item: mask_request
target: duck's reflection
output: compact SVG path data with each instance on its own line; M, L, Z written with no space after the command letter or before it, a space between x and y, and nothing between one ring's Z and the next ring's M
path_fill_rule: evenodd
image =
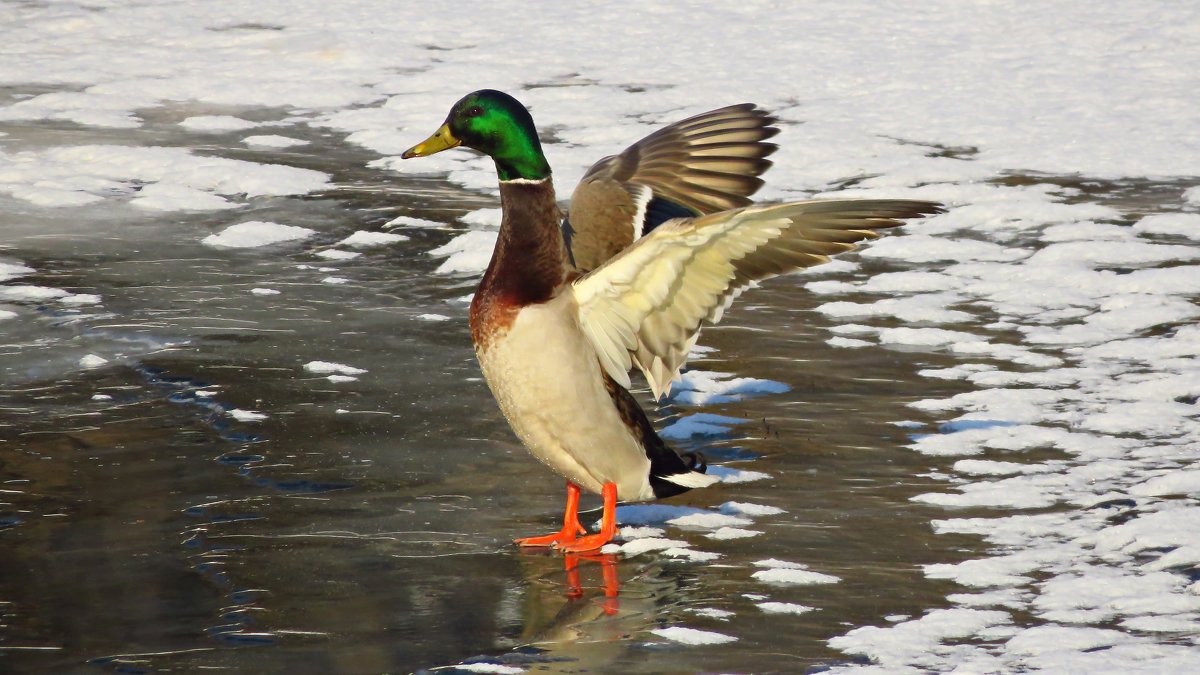
M580 563L584 560L598 564L601 571L603 583L602 588L604 597L603 608L606 615L616 615L619 610L619 600L620 584L617 569L617 556L612 554L590 553L568 553L564 555L564 569L566 577L567 591L566 596L572 600L581 600L584 596L580 573Z
M682 596L681 579L678 574L665 571L656 564L624 559L617 555L597 553L567 554L523 553L519 555L527 579L522 614L521 644L538 649L542 657L595 665L621 658L628 650L613 643L632 645L628 638L654 626L665 606L680 602Z

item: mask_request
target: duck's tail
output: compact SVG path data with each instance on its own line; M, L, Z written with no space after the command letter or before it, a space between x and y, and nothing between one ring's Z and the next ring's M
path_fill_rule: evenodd
M702 454L694 452L681 453L667 444L658 435L636 400L626 389L606 375L605 379L608 391L618 409L621 416L634 434L639 438L650 462L649 482L655 497L659 499L676 495L695 488L706 487L720 481L717 477L706 473L707 465Z
M707 465L702 454L695 452L681 453L668 446L655 435L661 448L653 453L647 447L647 451L651 458L651 472L649 481L656 498L665 498L696 488L706 487L720 481L718 477L706 473ZM669 456L665 461L656 462L655 457L660 455ZM677 464L683 464L683 470L678 470Z

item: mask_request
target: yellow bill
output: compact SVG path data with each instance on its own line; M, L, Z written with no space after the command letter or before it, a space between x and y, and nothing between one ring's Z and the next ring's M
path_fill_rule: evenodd
M434 134L424 141L408 149L400 156L404 159L428 156L460 145L461 141L453 136L448 123L442 125Z

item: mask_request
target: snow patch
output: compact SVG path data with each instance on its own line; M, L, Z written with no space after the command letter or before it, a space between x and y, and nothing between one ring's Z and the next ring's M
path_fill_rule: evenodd
M493 231L469 231L456 237L445 244L429 251L429 255L446 258L435 271L440 274L480 274L486 269L497 239L497 233Z
M519 667L487 662L472 662L474 663L460 664L453 665L453 669L463 671L496 675L515 675L528 671Z
M791 585L834 584L841 580L839 577L799 568L785 567L771 567L771 568L754 572L751 576L756 580L766 583L774 584Z
M395 243L408 240L408 236L391 233L367 231L363 230L359 230L341 241L339 245L355 248L367 248L371 247L384 246Z
M730 432L730 426L747 423L749 420L708 413L697 413L682 417L659 432L660 437L670 440L684 440L698 436L716 436Z
M206 245L223 248L252 248L285 242L302 240L314 235L315 231L307 228L262 221L249 221L228 227L219 233L207 236L201 241Z
M794 603L769 601L756 603L756 606L765 613L770 614L790 614L795 615L804 614L815 610L817 608Z
M325 249L315 253L316 256L327 260L336 261L341 261L354 259L360 257L363 253L351 251L345 251L337 249Z
M741 502L730 501L720 505L719 510L723 513L729 515L740 515L752 517L775 515L786 513L786 511L780 508L772 506Z
M694 370L688 370L674 384L670 400L684 405L699 406L731 402L758 395L781 393L791 390L788 385L776 381L745 377L735 377L729 373Z
M242 139L243 143L250 146L277 149L307 145L309 141L278 135L252 135Z
M649 631L655 635L682 644L693 646L726 644L737 640L737 638L719 633L683 627L669 627Z
M703 535L709 538L719 540L727 540L740 539L754 537L764 534L762 531L745 529L732 527L720 527L714 531Z
M192 131L205 132L219 132L238 131L259 126L254 122L228 115L207 115L189 117L179 122L180 126Z
M312 373L323 374L334 373L344 375L359 375L368 372L367 370L347 365L334 362L320 361L311 361L303 365L304 370Z
M100 367L108 363L110 360L95 354L89 354L80 358L78 362L81 367L90 369Z

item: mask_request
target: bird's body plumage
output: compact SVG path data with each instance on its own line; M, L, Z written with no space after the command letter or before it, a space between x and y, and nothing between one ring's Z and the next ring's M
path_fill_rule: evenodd
M580 276L568 263L565 243L558 233L559 215L551 182L547 181L507 181L500 183L504 217L495 252L472 301L470 316L472 337L483 373L513 430L535 457L578 486L598 494L605 482L616 484L620 500L644 501L673 492L669 481L655 492L651 479L688 473L697 460L677 454L658 439L640 407L628 405L632 398L602 369L593 346L585 334L573 284ZM582 448L600 448L604 451L583 452ZM692 482L712 482L697 476Z
M575 317L577 312L572 294L563 292L547 302L518 309L514 321L477 353L483 373L514 432L534 456L568 480L593 493L599 493L605 482L615 483L621 500L645 501L655 497L649 485L650 461L610 396L604 374ZM594 448L594 452L582 453L581 448Z
M940 211L934 203L903 200L821 200L749 207L775 146L764 141L777 133L771 117L748 103L710 111L664 128L593 166L574 193L569 216L564 221L530 116L518 102L503 93L486 90L462 98L434 137L406 152L405 157L420 156L464 144L489 154L497 162L503 218L495 250L471 305L471 333L482 371L511 427L532 455L568 480L568 510L560 533L517 541L529 545L556 545L568 550L591 550L609 541L615 532L613 509L616 499L641 502L716 483L700 456L675 451L661 440L629 391L631 367L640 368L656 397L665 394L683 366L704 322L717 323L729 302L754 281L815 264L909 218ZM581 527L573 511L580 487L605 496L601 533L577 539Z

